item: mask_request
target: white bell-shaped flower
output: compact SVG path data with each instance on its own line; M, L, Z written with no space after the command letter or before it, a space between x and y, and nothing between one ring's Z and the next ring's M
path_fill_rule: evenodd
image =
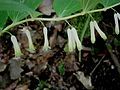
M96 39L95 38L95 29L96 29L98 33L101 37L102 38L105 40L107 39L107 37L104 32L100 29L96 21L90 21L90 25L91 37L91 42L94 43L95 43Z
M91 37L91 42L94 43L95 43L96 39L95 36L95 32L94 25L93 21L90 21L90 25Z
M96 21L94 21L94 26L97 31L101 37L102 38L105 40L107 39L107 37L104 32L100 29Z
M35 51L35 48L33 43L32 40L30 32L27 27L23 27L22 31L25 33L28 39L28 43L29 47L30 48L26 49L32 53L36 52Z
M115 32L118 36L119 32L119 27L118 18L120 21L120 14L119 13L115 13L114 15L115 27Z
M77 46L78 51L82 50L82 45L80 41L78 36L77 31L73 26L71 29L72 33L71 34L73 35L75 42Z
M44 51L48 51L50 48L48 38L48 34L47 36L48 31L46 27L43 28L44 40L44 44L43 49Z
M14 35L11 35L11 41L12 41L15 54L15 57L21 57L19 56L23 55L21 51L20 47L16 38Z
M72 34L72 30L69 28L67 29L68 41L68 46L69 52L73 52L76 46L75 43L74 38Z
M78 52L79 51L82 49L82 45L78 37L78 35L76 30L73 26L70 30L70 28L67 29L68 41L68 46L69 52L73 52L75 49L77 45Z

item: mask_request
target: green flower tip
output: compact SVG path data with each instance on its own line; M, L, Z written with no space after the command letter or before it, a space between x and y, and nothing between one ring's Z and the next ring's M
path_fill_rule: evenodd
M12 41L15 54L15 57L21 57L19 56L23 55L21 51L20 47L16 38L13 34L11 37L11 41Z
M48 31L46 27L44 27L43 30L44 38L44 42L43 51L48 51L50 48L48 38L47 33L48 35Z
M29 32L28 27L24 27L22 30L26 35L28 39L28 44L29 46L27 50L32 53L35 53L35 48L31 37L30 30Z

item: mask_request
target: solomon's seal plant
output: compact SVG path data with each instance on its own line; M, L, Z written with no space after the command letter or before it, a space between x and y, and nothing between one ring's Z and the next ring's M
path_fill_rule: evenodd
M81 17L84 15L88 18L82 28L78 27L77 29L81 31L81 35L78 37L79 34L78 34L76 29L71 25L70 26L67 30L68 42L68 46L69 52L73 52L76 48L79 52L79 60L81 57L81 56L82 44L83 39L88 28L90 25L91 41L94 44L96 40L95 35L95 30L99 34L102 39L106 40L107 38L106 34L101 30L97 23L99 21L92 20L94 21L90 21L91 19L89 15L92 15L92 13L102 12L120 5L120 0L48 0L51 1L51 5L50 6L52 10L48 9L50 8L44 9L44 7L40 8L40 6L43 1L44 0L0 0L0 35L1 37L4 33L8 32L18 25L20 25L27 22L40 21L44 23L43 21L50 22L52 22L52 25L55 25L56 22L65 21L69 19L70 19L81 16ZM13 35L11 35L11 42L12 40L15 56L15 57L19 57L24 54L22 54L19 44L16 37ZM33 44L31 35L29 30L28 29L24 27L23 30L23 31L26 35L28 39L28 45L29 43L28 51L32 53L36 52L35 51L35 48ZM49 45L48 32L47 27L44 26L43 28L44 40L44 44L42 50L46 52L47 51L50 49L51 49ZM120 15L118 12L114 14L115 26L115 32L118 36L119 32L119 25L118 20L120 20ZM91 81L91 77L88 82L89 86L92 86ZM85 77L83 73L83 76L84 78L83 83L86 79ZM95 7L98 5L99 5L103 7ZM50 15L51 16L49 16L46 18L46 15ZM47 14L45 15L42 14L46 14L45 13L47 12ZM41 10L45 10L46 11L41 11ZM54 14L54 18L52 17ZM68 27L67 25L65 28ZM80 37L81 41L79 39ZM77 57L78 55L78 54L76 55ZM46 12L44 13L41 12Z
M51 13L49 11L49 15L54 11L55 12L57 17L53 18L44 18L42 17L44 13L43 14L40 12L45 12L43 11L39 12L35 10L39 7L38 6L44 1L42 0L23 0L21 4L21 0L0 0L0 36L4 34L2 33L8 32L11 28L26 22L32 21L62 21L74 18L80 16L85 15L88 17L89 17L90 14L97 12L105 11L112 8L112 9L116 6L120 5L120 0L53 0L52 6L54 10L51 11ZM95 38L95 29L104 40L108 39L104 32L100 29L96 21L91 21L88 18L88 20L89 20L87 23L86 22L82 31L81 29L82 34L80 37L81 43L79 39L75 28L71 27L71 28L67 30L68 38L68 43L69 51L72 52L76 47L76 45L79 52L82 48L82 46L81 41L82 42L86 31L90 21L91 42L94 43L95 43L96 39ZM44 40L44 44L43 49L44 51L48 51L50 48L47 33L47 28L45 27L43 28ZM32 39L29 31L28 30L24 30L28 38L29 48L27 49L31 52L35 52L35 48L32 42ZM118 20L120 20L120 15L119 13L115 13L114 15L115 25L115 33L118 34L119 34L119 25ZM13 23L9 24L11 25L6 24L6 23L9 17ZM97 8L95 7L99 4L103 6L99 8Z

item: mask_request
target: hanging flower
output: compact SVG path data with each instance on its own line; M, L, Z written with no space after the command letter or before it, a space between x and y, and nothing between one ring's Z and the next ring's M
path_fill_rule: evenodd
M71 33L73 36L77 46L78 51L82 50L82 45L80 41L78 36L77 31L73 26L71 29L72 33Z
M11 41L12 41L15 54L15 57L21 57L19 56L23 55L21 51L20 47L16 38L13 34L11 37Z
M78 37L78 35L76 30L73 26L70 30L70 28L67 29L68 41L68 46L69 52L73 52L75 49L77 45L78 52L79 51L82 49L82 45Z
M26 49L32 53L36 52L35 51L35 48L33 44L30 32L27 27L24 27L22 30L26 35L28 39L28 43L29 47L30 48Z
M95 28L101 37L102 38L105 40L107 39L107 37L104 32L100 29L96 21L94 21L94 24Z
M90 21L90 25L91 37L91 42L94 43L95 43L96 39L95 38L95 32L94 25L93 21Z
M118 36L119 32L119 27L118 18L120 21L120 14L119 13L115 13L114 15L115 27L115 32Z
M44 51L48 51L50 48L48 38L47 32L48 32L46 27L43 28L44 40L44 44L43 49Z
M95 43L96 39L95 38L95 28L101 37L102 38L105 40L107 39L107 37L104 32L100 29L96 21L90 21L90 25L91 37L91 42L94 43Z
M68 40L68 46L69 52L73 52L76 46L75 43L72 33L72 31L69 27L67 30Z

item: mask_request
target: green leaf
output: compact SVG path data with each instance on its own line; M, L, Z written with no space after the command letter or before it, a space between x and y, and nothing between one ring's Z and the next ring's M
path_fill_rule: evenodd
M80 6L80 0L54 0L53 5L53 7L59 17L67 16L72 14L73 13L78 12L76 11L80 11L81 7Z
M58 67L58 72L59 70L60 75L64 75L65 73L65 66L63 61L61 61Z
M23 1L19 0L14 0L12 1L17 1L17 2L26 6L34 10L38 7L43 0L21 0ZM14 11L10 11L8 12L10 19L11 17L12 21L16 22L19 21L24 18L28 16L29 14L30 13L24 12L22 13L18 11L19 12L16 11L12 12ZM36 17L42 14L38 13L40 12L33 12L35 13L31 13L31 15L32 17Z
M33 10L25 5L20 3L13 0L0 0L0 11L15 11L24 12L31 13L32 12L33 14Z
M101 4L105 7L111 6L115 4L120 3L120 0L101 0Z
M1 31L4 26L7 20L8 16L7 12L3 11L0 11L0 29Z
M24 0L24 4L28 6L33 9L37 9L39 5L44 1L42 0Z
M84 12L88 11L95 8L98 3L100 3L101 0L80 0L81 6Z

